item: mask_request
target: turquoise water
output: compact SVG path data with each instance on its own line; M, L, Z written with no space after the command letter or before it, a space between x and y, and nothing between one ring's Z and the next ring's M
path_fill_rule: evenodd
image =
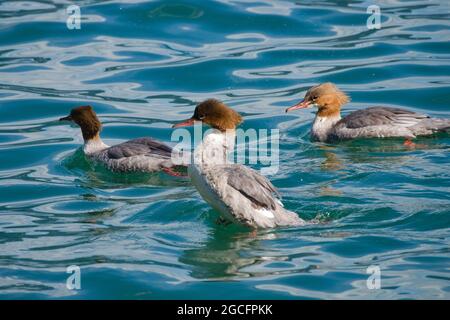
M0 298L134 299L233 298L275 299L360 298L450 298L450 152L450 136L445 134L416 140L416 148L404 148L401 140L357 141L335 145L310 143L308 132L314 115L309 110L284 114L284 108L298 101L309 86L331 80L351 95L353 101L345 107L345 112L373 105L402 107L440 117L450 117L450 6L448 1L380 1L382 29L368 31L366 7L378 1L151 1L73 1L81 6L81 30L67 29L65 8L73 2L62 1L0 1ZM83 141L78 128L57 122L74 106L92 104L104 122L103 139L109 144L148 135L170 143L171 124L189 116L195 104L208 97L220 98L245 116L244 128L280 128L280 169L270 178L281 191L286 207L306 219L318 218L323 223L306 227L252 232L240 228L215 224L216 215L186 180L160 175L114 175L86 160L78 148ZM81 290L66 289L67 267L74 264L81 267ZM366 285L368 266L378 266L381 271L381 289L369 290Z

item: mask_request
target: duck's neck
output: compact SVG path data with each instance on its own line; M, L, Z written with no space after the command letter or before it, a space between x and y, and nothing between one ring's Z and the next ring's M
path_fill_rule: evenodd
M213 165L217 165L230 163L229 157L232 153L234 149L235 139L235 129L229 129L225 131L221 131L216 129L211 129L209 133L207 133L200 144L196 148L193 155L193 162L196 166L205 167Z
M340 113L335 113L331 115L327 116L322 115L318 112L313 123L311 134L313 140L318 141L324 142L328 140L328 138L337 122L341 119Z
M98 133L94 135L94 136L87 139L85 137L84 141L84 145L83 150L86 155L91 155L98 152L103 150L109 147L109 146L104 143L100 137L99 133Z

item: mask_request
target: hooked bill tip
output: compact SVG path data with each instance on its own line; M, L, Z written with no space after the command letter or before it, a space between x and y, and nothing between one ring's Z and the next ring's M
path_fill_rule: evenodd
M72 120L71 116L65 116L67 117L63 117L58 120L60 121L72 121Z
M190 126L194 125L195 121L195 120L191 118L189 119L188 119L184 121L177 123L172 126L172 128L184 127L185 126Z

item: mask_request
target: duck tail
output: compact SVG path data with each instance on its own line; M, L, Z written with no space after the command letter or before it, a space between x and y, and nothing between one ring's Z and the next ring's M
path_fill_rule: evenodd
M450 130L450 119L441 119L434 118L430 119L432 126L431 130L432 129L434 129L436 131L446 131Z
M417 135L428 135L437 132L442 132L449 131L450 129L450 119L431 118L427 118L419 123L415 126L411 128L414 134Z

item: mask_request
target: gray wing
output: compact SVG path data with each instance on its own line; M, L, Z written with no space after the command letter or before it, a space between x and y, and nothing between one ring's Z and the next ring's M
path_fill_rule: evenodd
M171 156L172 149L168 146L156 140L149 138L137 138L111 147L107 149L107 154L110 159L119 159L128 157L139 156L150 156L155 155L166 158L170 158Z
M232 165L224 168L228 177L227 181L228 185L240 192L244 196L250 200L256 207L261 207L274 210L276 206L274 194L279 196L278 192L271 182L265 177L253 170L243 165Z
M337 124L337 126L344 126L350 129L365 128L363 127L377 126L390 125L402 127L411 127L428 118L429 116L407 110L397 108L379 107L373 107L353 112L342 119Z

